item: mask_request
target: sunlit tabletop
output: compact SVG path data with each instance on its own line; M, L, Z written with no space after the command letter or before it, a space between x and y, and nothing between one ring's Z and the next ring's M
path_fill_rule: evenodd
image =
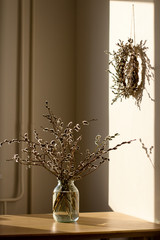
M58 223L53 220L52 214L46 214L10 215L0 215L0 239L27 239L44 239L48 240L55 239L92 239L90 238L99 239L103 239L121 237L137 237L139 240L139 237L148 237L155 236L159 236L157 239L160 239L160 226L159 224L149 222L133 217L119 213L113 212L97 212L93 213L80 213L80 219L75 223Z

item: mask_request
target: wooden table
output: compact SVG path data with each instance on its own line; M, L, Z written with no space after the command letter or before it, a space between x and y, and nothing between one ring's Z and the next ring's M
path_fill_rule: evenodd
M36 240L67 239L103 239L123 237L131 237L137 239L149 239L148 237L158 236L156 239L160 239L160 224L156 224L126 215L114 212L99 212L97 213L80 213L80 219L75 223L58 223L54 221L51 214L24 215L0 215L0 239L9 240L22 239L29 240L33 239Z

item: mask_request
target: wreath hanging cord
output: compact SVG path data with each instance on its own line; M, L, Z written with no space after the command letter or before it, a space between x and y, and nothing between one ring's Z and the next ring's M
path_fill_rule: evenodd
M134 4L132 4L132 10L131 23L131 27L130 38L133 39L134 45L136 44L135 28L135 15ZM132 35L132 29L133 31L133 38Z

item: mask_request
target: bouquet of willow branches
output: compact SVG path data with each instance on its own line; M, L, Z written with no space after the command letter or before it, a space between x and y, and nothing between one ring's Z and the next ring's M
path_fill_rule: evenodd
M133 45L133 39L129 38L127 42L125 43L121 40L117 43L118 49L117 51L113 51L113 53L108 53L112 56L109 64L112 65L115 71L113 72L109 70L112 75L113 81L112 92L114 93L115 97L112 102L112 104L117 101L119 97L122 101L122 98L129 98L131 95L135 100L137 105L140 109L140 102L141 104L144 89L146 90L149 97L152 101L152 99L145 86L146 80L150 85L150 80L154 78L153 68L151 65L150 60L146 54L146 50L149 49L145 46L146 42L141 40L139 44Z
M119 144L112 148L107 148L108 142L114 138L118 135L117 133L112 136L108 136L102 140L100 135L95 136L95 143L96 147L95 151L91 152L87 149L84 154L80 153L80 148L79 144L82 139L80 132L82 128L89 125L90 121L82 121L82 123L74 125L70 121L65 127L61 118L56 117L51 111L47 101L46 102L47 113L42 116L47 119L50 123L50 127L42 127L44 132L51 134L52 141L43 140L39 135L35 129L34 132L34 141L29 138L27 132L19 139L5 140L0 143L0 147L1 146L6 143L10 144L15 143L24 143L25 147L22 150L22 158L19 154L15 154L11 160L16 162L27 166L28 167L35 166L39 166L43 167L57 177L57 179L64 181L77 180L91 173L97 169L100 165L109 160L108 157L108 153L113 150L115 150L122 145L131 143L133 141L126 141ZM77 162L75 155L78 151L83 158L81 161Z

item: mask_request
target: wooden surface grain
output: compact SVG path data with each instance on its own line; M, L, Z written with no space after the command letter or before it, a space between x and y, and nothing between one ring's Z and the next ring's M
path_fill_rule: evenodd
M75 223L58 223L53 220L52 214L11 215L0 215L0 239L39 239L69 239L92 238L96 238L98 239L102 238L123 237L137 237L156 236L160 236L160 224L151 223L143 220L123 214L114 212L97 212L95 213L80 213L80 219Z

